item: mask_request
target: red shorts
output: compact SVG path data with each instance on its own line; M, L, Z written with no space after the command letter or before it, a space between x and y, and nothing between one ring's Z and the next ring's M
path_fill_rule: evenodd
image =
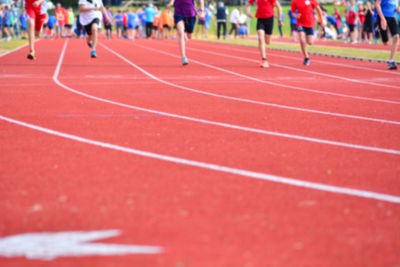
M46 14L41 14L40 8L27 8L26 11L29 17L35 21L35 30L36 32L40 32L43 25L46 19Z

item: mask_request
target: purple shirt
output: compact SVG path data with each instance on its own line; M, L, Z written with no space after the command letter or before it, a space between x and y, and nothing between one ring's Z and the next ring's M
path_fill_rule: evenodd
M194 4L194 0L175 0L174 5L175 12L174 13L175 16L192 17L196 16L195 6Z

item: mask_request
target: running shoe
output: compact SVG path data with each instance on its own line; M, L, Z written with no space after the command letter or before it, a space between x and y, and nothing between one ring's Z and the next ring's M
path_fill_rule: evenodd
M261 68L268 68L269 66L269 64L267 60L262 60L262 61L260 65Z
M187 58L188 57L182 57L182 65L185 66L189 64L189 62Z
M397 70L397 68L398 68L396 63L394 61L390 61L389 63L388 61L388 69L391 70Z
M87 41L87 45L91 48L93 47L92 42L93 41L89 41L88 43Z
M93 49L92 49L90 54L91 56L91 58L96 58L97 56L96 51Z
M310 59L309 58L305 58L303 62L303 65L308 66L310 65Z
M27 56L28 59L33 60L35 59L35 52L34 51L30 51Z

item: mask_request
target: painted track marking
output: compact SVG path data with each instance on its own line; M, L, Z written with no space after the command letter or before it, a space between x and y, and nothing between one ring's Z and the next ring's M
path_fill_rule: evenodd
M118 53L114 50L103 44L101 44L104 48L118 57L133 67L152 79L169 86L196 93L230 100L235 101L266 106L297 111L317 114L338 117L376 122L380 123L384 123L396 125L400 125L399 121L388 120L355 115L339 113L317 110L297 107L286 105L277 104L268 102L253 100L245 98L234 97L220 94L212 93L180 85L170 82L164 80L150 73L137 65L130 60ZM158 52L160 53L177 58L181 58L173 54L166 52Z
M400 204L400 196L386 194L363 190L325 184L300 180L286 177L240 169L209 163L203 162L156 153L117 145L100 141L90 139L79 136L57 131L17 120L0 115L0 119L4 121L44 133L55 136L79 142L126 153L173 163L188 166L235 175L282 184L309 189L337 194L353 196L368 199L383 201L398 204Z
M355 65L351 65L340 63L329 61L330 60L324 61L316 59L312 59L312 62L316 62L321 64L337 66L349 68L356 69L371 71L395 75L400 75L400 73L398 72L393 71L383 70ZM251 51L249 50L251 49L242 49L232 48L235 46L246 48L257 48L255 47L243 45L230 45L233 47L227 48L226 49L225 44L221 44L223 45L218 47L225 50L229 50L233 51L242 52L253 54L259 54L259 52ZM277 55L273 53L268 54L268 56L279 57L280 57L297 61L299 61L299 57L294 57L286 55L282 55L282 51L278 51L281 53ZM211 42L198 40L198 42L205 44L211 44ZM216 47L218 46L211 45L207 47ZM301 54L300 50L298 53ZM218 44L220 43L216 43L214 44ZM273 50L276 51L278 50Z
M149 109L123 103L91 95L71 88L65 85L58 80L58 77L68 42L68 39L64 44L55 72L53 76L53 81L62 88L72 93L101 102L127 108L146 112L168 117L199 123L217 126L232 129L277 137L278 137L303 141L328 145L348 148L396 155L400 155L400 150L385 148L374 147L335 141L316 138L284 133L265 130L247 127L202 119L181 115Z
M336 93L323 91L311 89L295 86L290 85L286 85L269 81L263 80L243 74L235 72L222 68L192 59L191 58L191 62L213 69L250 80L265 84L296 90L325 95L332 96L347 98L359 100L377 102L381 103L390 104L400 105L400 101L394 101L383 99L365 97ZM138 46L151 51L155 51L164 54L172 56L177 57L177 55L166 52L160 51L156 49L151 48L137 44L134 44L134 46Z

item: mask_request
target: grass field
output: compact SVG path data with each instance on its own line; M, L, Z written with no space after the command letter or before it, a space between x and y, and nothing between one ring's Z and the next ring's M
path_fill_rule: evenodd
M28 42L27 40L15 39L14 41L14 39L10 41L4 41L0 42L0 55L6 52L14 49L26 44Z

